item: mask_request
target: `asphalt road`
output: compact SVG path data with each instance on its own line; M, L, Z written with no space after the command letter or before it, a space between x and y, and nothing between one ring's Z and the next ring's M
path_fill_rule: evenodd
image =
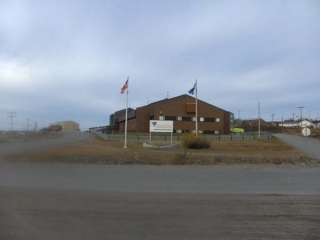
M0 240L85 239L131 239L135 240L148 239L260 239L320 239L320 168L318 163L308 166L265 165L192 167L162 166L114 166L50 164L0 164ZM60 138L41 141L7 144L0 144L0 155L18 151L26 151L88 140L90 136L81 133L71 134L67 133ZM297 144L298 150L305 151L305 147L299 148L307 139L292 136L276 135L280 139L292 145ZM307 142L307 154L314 156L319 148L317 144Z
M15 239L35 240L40 239L131 239L135 240L148 239L276 239L319 239L320 233L320 168L316 166L236 166L190 167L130 166L106 166L35 164L0 164L0 239L10 240Z
M308 137L299 136L286 134L274 134L274 136L278 138L280 140L294 147L300 151L316 159L320 160L320 140Z

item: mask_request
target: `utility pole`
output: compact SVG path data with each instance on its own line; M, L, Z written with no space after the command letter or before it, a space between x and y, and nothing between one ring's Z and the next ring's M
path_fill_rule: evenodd
M293 112L293 123L295 120L295 114Z
M296 107L300 109L300 121L302 121L302 109L305 107Z
M29 131L30 123L30 119L28 117L27 122L27 129L25 130Z
M310 110L309 111L309 121L311 121L311 117Z
M238 119L237 124L240 125L240 114L241 110L238 110Z
M274 115L276 114L273 113L271 114L272 118L272 124L274 120Z
M7 117L11 119L11 130L10 134L12 134L13 130L13 118L17 117L16 116L16 113L14 112L9 112L7 116Z
M258 139L260 142L260 103L258 103Z

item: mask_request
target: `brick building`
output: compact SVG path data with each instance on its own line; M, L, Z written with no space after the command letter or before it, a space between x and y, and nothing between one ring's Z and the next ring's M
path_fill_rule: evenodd
M246 119L248 120L243 120L241 125L245 130L246 131L258 131L259 125L259 119ZM267 130L268 124L266 121L260 118L260 129L263 130Z
M196 109L195 98L185 94L180 96L172 98L169 98L140 107L135 110L128 107L128 120L127 131L129 132L148 133L150 120L170 120L174 121L173 125L175 133L193 132L195 129L195 120ZM206 134L229 134L230 130L230 112L224 110L198 99L197 103L198 113L198 132ZM125 124L125 109L116 112L110 116L110 125L114 132L124 132Z

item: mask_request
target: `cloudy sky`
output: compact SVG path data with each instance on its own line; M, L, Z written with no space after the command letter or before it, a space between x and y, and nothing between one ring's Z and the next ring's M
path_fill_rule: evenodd
M29 118L30 128L37 122L38 128L43 127L54 121L73 120L79 123L83 131L90 127L108 125L109 115L126 107L126 96L119 91L129 76L129 104L132 109L169 97L175 97L187 93L197 78L198 84L198 98L233 113L243 119L258 117L258 103L261 103L261 117L266 120L278 120L300 116L300 110L296 107L303 107L303 117L320 118L319 98L320 94L320 2L316 0L233 1L207 0L194 1L188 0L52 0L0 0L0 130L9 130L11 119L7 115L14 112L14 129L26 129Z

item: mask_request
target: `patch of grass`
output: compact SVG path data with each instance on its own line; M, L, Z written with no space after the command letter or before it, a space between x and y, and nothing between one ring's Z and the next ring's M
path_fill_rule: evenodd
M182 137L182 144L184 148L191 149L207 149L210 147L210 143L209 141L202 138L198 138L196 134L188 133L189 134L184 134Z
M189 163L190 159L192 153L188 151L186 150L188 149L183 149L183 150L176 153L172 161L172 164L175 165L184 165Z

